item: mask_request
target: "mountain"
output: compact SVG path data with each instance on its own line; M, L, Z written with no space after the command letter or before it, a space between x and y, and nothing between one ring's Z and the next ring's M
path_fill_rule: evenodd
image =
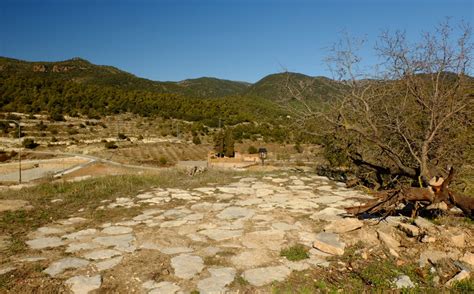
M242 94L249 87L249 83L231 81L205 77L196 79L191 79L178 82L163 82L144 79L111 66L95 65L86 60L79 58L73 58L68 60L56 62L30 62L4 57L0 57L0 76L13 75L25 77L43 77L52 80L72 81L81 84L89 85L110 86L128 90L134 90L149 91L157 93L170 93L192 97L201 98L230 96Z
M298 73L287 72L268 75L249 87L245 94L249 96L259 97L275 101L282 101L294 99L296 97L300 96L308 100L325 100L329 99L341 91L344 88L342 84L324 77L313 77Z
M226 80L209 77L201 77L203 78L191 79L187 79L177 83L181 87L181 91L184 95L188 96L201 97L219 97L235 95L242 94L246 92L251 85L250 83L235 81Z

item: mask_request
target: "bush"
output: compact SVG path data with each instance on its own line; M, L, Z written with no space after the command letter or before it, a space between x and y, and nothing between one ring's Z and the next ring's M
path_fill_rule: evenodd
M160 166L165 166L168 162L167 158L165 156L161 156L159 159L159 162Z
M302 153L303 151L303 147L299 144L301 143L297 142L294 147L295 151L299 153Z
M62 113L54 111L54 112L51 113L49 117L50 121L65 121L65 119Z
M249 146L247 151L248 151L249 154L256 154L258 153L258 149L254 146L250 145L252 146Z
M35 140L31 138L27 138L23 140L22 145L23 147L29 149L33 149L40 145L34 141Z
M195 135L197 136L193 136L192 142L196 145L202 144L201 143L201 138L200 140L199 136Z
M106 142L105 144L105 148L110 149L116 149L119 147L115 144L116 143L112 141L110 142Z
M127 136L126 135L122 133L118 133L118 139L123 140L127 139Z
M137 140L142 140L145 138L141 135L140 134L137 138Z

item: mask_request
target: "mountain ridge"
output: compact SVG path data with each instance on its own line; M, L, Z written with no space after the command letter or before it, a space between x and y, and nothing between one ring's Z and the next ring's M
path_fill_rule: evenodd
M209 77L205 76L177 81L158 81L142 78L113 66L105 65L96 65L85 59L77 57L61 61L28 61L0 56L0 75L11 74L32 77L45 74L47 78L72 81L83 84L92 84L102 86L111 86L129 90L145 90L165 94L175 94L198 98L212 98L231 96L253 96L268 99L272 101L290 97L284 86L289 77L293 86L307 85L304 95L311 98L320 98L317 91L328 92L324 85L326 83L337 84L337 82L325 77L314 77L299 73L288 72L271 74L266 76L254 83Z

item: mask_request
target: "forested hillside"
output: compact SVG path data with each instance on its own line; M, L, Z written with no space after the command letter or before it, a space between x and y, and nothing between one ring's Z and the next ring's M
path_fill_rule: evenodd
M160 116L166 118L176 118L191 121L199 121L209 126L217 126L219 119L230 125L248 121L279 123L288 113L275 102L292 97L287 90L288 85L295 89L299 87L304 95L317 103L323 99L330 99L339 84L326 78L314 78L299 74L277 74L266 77L253 85L243 82L230 81L207 77L176 82L158 82L140 78L110 66L99 66L79 58L58 62L29 62L0 57L0 110L7 112L15 111L29 113L49 112L53 117L82 115L92 118L119 113L130 112L146 116Z

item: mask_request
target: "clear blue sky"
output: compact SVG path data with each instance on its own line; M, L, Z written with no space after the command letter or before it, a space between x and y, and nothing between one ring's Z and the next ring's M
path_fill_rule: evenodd
M80 0L0 0L0 56L4 56L32 61L54 61L67 59L78 56L97 64L112 65L141 77L157 80L177 80L207 76L254 82L268 74L282 71L282 66L289 70L310 75L329 75L323 60L328 53L327 48L338 39L338 33L345 29L350 35L365 36L373 42L383 29L404 29L411 38L431 29L446 17L452 17L452 22L456 23L462 19L474 26L474 0L361 0L357 1L249 0L192 1L98 0L94 1ZM367 54L367 61L372 62L371 56Z

